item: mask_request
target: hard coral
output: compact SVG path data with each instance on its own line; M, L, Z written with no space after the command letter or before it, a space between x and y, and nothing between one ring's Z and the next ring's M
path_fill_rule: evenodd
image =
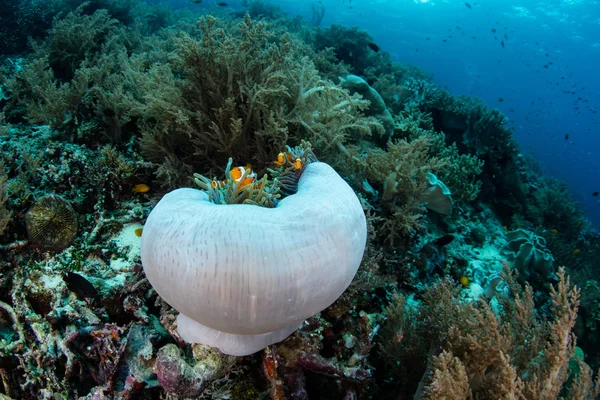
M26 222L27 230L30 240L37 246L43 249L48 250L60 251L71 245L77 232L77 216L73 208L68 201L57 195L52 194L40 198L30 210L26 213Z

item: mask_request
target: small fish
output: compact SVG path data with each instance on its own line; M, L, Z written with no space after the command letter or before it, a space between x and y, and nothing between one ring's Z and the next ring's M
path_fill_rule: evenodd
M578 255L579 257L580 251L581 253L580 249L575 249L573 252L573 256L577 257Z
M442 247L447 245L451 243L455 238L455 236L450 234L441 237L433 241L433 245L434 244L439 247Z
M82 298L96 298L98 295L98 293L94 286L85 278L83 276L73 272L68 272L66 279L67 288L78 296Z
M467 8L472 9L472 6L468 3L464 2L466 3L464 3Z
M137 237L141 237L142 236L143 228L138 228L134 230L134 232Z
M565 140L569 140L569 134L565 134L565 138L564 136Z
M379 46L376 44L371 42L367 44L368 47L375 52L378 52L379 50Z
M253 172L250 164L244 166L240 166L235 168L230 171L230 178L235 182L233 183L239 184L239 189L240 189L252 183L257 177L255 173ZM210 186L214 189L220 188L221 189L225 187L225 181L212 181ZM242 177L244 177L243 182Z
M287 163L293 165L295 170L299 170L303 168L303 166L302 162L299 157L294 160L293 155L289 152L284 152L286 153L281 152L280 154L279 152L277 159L274 163L277 167L283 166Z
M149 191L150 189L150 187L148 185L144 184L138 184L134 186L132 190L135 193L145 193Z
M496 33L497 30L494 28L492 28L491 31L492 33Z
M498 102L503 102L504 99L502 97L498 97L497 101L498 99Z
M190 3L195 4L201 4L203 0L190 0Z
M228 3L224 2L217 2L216 5L220 7L227 7L228 5Z
M506 231L508 231L508 229L506 225L504 227L503 225L503 230Z
M503 49L505 46L504 41L501 41L501 45Z
M286 161L286 160L291 162L293 157L292 158L292 154L289 152L280 152L277 157L277 159L274 163L275 165L279 167L284 165ZM339 77L343 79L343 77L341 76Z
M594 197L598 197L600 194L600 192L596 191L597 192L592 193L593 198Z
M461 276L459 280L462 286L464 287L468 287L470 283L469 280L469 278L463 275L464 276Z
M238 167L230 171L230 175L235 183L241 183L241 188L253 182L257 175L253 172L250 163L244 167ZM242 182L242 177L244 179ZM244 174L246 174L245 176L244 178Z
M553 229L552 228L551 233L555 235L558 234L558 230L557 229Z

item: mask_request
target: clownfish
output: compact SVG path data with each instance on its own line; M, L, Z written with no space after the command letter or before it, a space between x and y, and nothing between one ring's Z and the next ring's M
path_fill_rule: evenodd
M240 166L235 168L230 171L230 176L233 181L237 184L239 184L239 188L242 188L254 182L256 178L256 173L252 169L250 164L244 166ZM225 187L225 181L212 181L210 186L214 189L221 188L221 189ZM242 177L244 176L244 172L246 175L242 182Z
M278 154L277 159L274 163L277 167L282 166L286 163L286 161L293 165L295 170L299 170L303 168L303 165L299 157L294 160L293 155L289 152L282 153L284 152L282 152Z

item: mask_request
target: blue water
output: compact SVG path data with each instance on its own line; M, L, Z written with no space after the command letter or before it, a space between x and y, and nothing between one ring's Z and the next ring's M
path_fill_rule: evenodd
M390 52L396 61L414 64L434 75L434 81L453 93L479 97L489 106L499 108L508 118L524 155L531 156L538 161L544 174L566 180L574 199L578 201L590 220L600 230L600 197L593 197L592 193L600 190L600 81L597 71L600 60L600 3L594 0L515 2L501 0L472 2L469 9L463 1L401 1L387 0L375 1L321 0L327 10L321 26L340 24L359 27L369 32L383 51ZM301 15L311 21L311 2L277 1L282 9L292 15Z

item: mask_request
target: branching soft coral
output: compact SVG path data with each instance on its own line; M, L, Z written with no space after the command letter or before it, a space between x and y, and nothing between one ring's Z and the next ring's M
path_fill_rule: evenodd
M464 154L459 154L456 144L454 142L452 145L444 147L439 154L440 158L447 160L446 166L442 168L439 174L440 179L449 187L452 193L453 200L460 202L467 202L475 200L481 191L482 181L475 178L483 171L484 162L474 155Z
M59 16L54 19L52 28L49 32L49 40L42 44L35 45L38 54L48 54L50 64L58 78L67 81L71 79L79 65L86 60L90 60L100 54L103 45L115 32L118 21L110 18L107 10L99 10L90 15L82 15L82 8L81 7L64 17Z
M460 360L449 352L444 351L438 356L434 356L431 363L432 373L431 379L422 396L415 396L416 400L427 399L457 399L472 399L472 393L469 386L467 373L464 366Z
M261 168L269 164L278 151L286 145L298 143L303 139L310 140L323 158L336 153L345 152L344 141L371 134L372 129L383 129L375 119L362 117L362 111L368 106L367 102L320 77L310 59L304 56L307 48L290 34L283 34L277 39L267 23L254 21L248 15L235 26L229 26L214 17L207 16L200 20L201 38L184 35L177 40L177 48L172 57L172 69L182 72L165 95L157 91L155 97L147 96L143 122L142 150L152 161L161 162L165 157L174 156L197 170L211 168L220 169L229 157L246 160Z
M427 178L428 173L439 171L446 166L446 161L431 155L434 138L426 133L416 139L408 141L404 139L388 142L387 151L378 148L370 149L365 153L361 154L358 149L353 148L353 170L360 171L360 175L381 190L381 203L384 213L385 222L379 232L393 245L395 240L413 232L421 227L421 220L424 210L421 200L429 185Z
M100 10L91 15L81 15L80 8L63 19L56 19L47 41L36 44L38 58L27 63L7 85L12 96L8 109L13 112L22 112L29 123L50 125L68 139L78 138L94 142L104 139L118 143L127 131L137 133L135 123L143 109L142 104L148 91L157 86L156 74L152 74L144 67L150 57L148 52L130 54L135 40L134 32L114 26L117 21L109 19L104 10ZM157 62L164 53L158 48L152 52L152 59Z
M555 229L561 233L563 242L567 240L572 241L577 240L583 226L583 213L577 203L573 200L565 183L553 178L544 177L530 191L532 200L527 205L527 218L536 225L540 225L547 230Z
M527 285L524 291L507 268L503 276L507 287L506 293L497 294L502 309L495 313L485 299L471 305L457 298L457 293L448 282L438 284L427 290L422 304L409 314L418 313L419 318L411 321L402 316L407 314L404 300L388 309L388 319L396 328L387 327L382 330L383 339L395 343L389 332L403 332L403 340L391 346L386 344L384 357L401 357L395 361L400 365L406 362L407 350L419 346L424 353L429 347L429 360L414 398L433 399L444 393L453 393L456 387L443 387L455 381L449 377L459 379L454 383L462 387L465 382L469 384L467 394L473 398L552 399L569 392L568 398L593 398L598 395L598 387L594 388L591 370L580 360L580 368L571 368L569 363L574 354L575 338L572 333L579 303L579 289L572 287L562 267L557 274L560 282L550 291L551 317L547 320L535 314L532 289ZM410 377L403 377L404 384Z
M484 161L472 154L461 154L455 141L448 146L445 132L435 132L432 112L424 112L413 106L396 115L396 131L401 136L410 140L422 137L427 137L431 138L430 156L444 160L444 165L436 173L441 180L451 189L453 201L462 202L468 202L476 199L481 189L482 182L476 178L483 172Z
M507 126L508 120L498 109L489 108L480 100L475 100L465 96L457 97L426 80L408 79L405 83L406 90L411 91L411 96L404 106L412 113L416 109L431 115L433 129L437 132L444 132L446 144L456 143L458 153L477 157L486 163L476 166L472 161L462 160L472 167L471 171L478 175L478 170L486 176L482 180L484 192L490 201L497 198L499 193L511 193L515 199L513 207L524 202L523 179L520 169L519 148L512 135L512 130ZM474 187L470 181L464 199L468 201L472 194L479 191L479 184Z

